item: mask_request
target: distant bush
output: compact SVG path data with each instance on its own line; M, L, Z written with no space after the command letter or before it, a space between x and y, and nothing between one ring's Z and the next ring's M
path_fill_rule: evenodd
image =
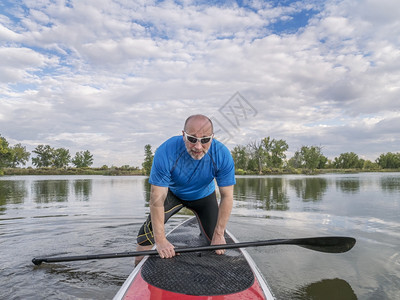
M248 173L242 169L236 169L235 172L236 175L245 175Z

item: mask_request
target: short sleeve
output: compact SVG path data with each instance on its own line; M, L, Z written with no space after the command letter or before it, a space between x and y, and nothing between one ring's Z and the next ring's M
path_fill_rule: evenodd
M220 147L220 151L218 153L218 168L216 176L216 180L219 187L228 186L236 184L235 173L235 168L233 159L231 154L228 148L224 146Z
M164 143L157 149L155 153L151 170L149 179L149 183L153 185L164 187L168 187L171 182L171 176L169 162L167 158L166 147Z

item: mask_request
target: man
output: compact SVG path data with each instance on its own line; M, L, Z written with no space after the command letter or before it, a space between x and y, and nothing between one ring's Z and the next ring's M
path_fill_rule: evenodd
M187 207L195 213L204 237L213 245L226 243L224 234L233 205L233 187L235 183L234 162L229 150L220 142L214 139L212 120L203 115L192 115L186 121L181 136L172 137L162 144L156 151L149 180L151 185L150 200L150 214L138 233L138 251L150 250L154 244L161 258L170 258L175 256L174 246L166 239L164 224L169 218L183 207ZM221 198L219 207L216 196L214 178L217 182ZM216 254L223 254L225 250L217 250ZM136 259L137 264L142 257Z

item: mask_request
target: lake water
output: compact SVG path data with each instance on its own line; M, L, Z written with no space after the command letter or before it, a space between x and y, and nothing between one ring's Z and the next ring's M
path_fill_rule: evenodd
M347 253L337 254L322 253L295 246L272 246L247 249L266 278L277 299L400 299L400 173L363 173L350 175L334 174L315 176L299 176L295 175L251 177L237 177L234 208L227 228L241 241L338 235L355 237L357 241L355 247ZM0 299L111 299L133 269L133 258L125 258L35 265L31 263L32 257L81 255L133 251L136 247L136 235L148 212L149 185L146 177L66 176L0 176ZM170 230L188 216L183 213L174 217L167 223L166 231Z

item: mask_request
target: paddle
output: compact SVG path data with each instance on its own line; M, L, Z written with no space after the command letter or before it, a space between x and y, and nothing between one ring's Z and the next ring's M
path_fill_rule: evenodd
M339 237L334 236L330 237L317 237L309 238L287 239L279 239L259 241L219 245L215 245L186 248L175 248L175 253L181 253L205 251L224 249L240 248L260 246L285 245L295 245L316 251L331 253L341 253L349 251L355 244L356 240L350 237ZM150 250L148 251L144 251L128 252L103 254L61 257L33 258L32 261L35 265L39 265L43 262L51 263L54 262L60 262L86 260L103 259L113 258L132 257L139 256L156 255L158 254L157 250Z

